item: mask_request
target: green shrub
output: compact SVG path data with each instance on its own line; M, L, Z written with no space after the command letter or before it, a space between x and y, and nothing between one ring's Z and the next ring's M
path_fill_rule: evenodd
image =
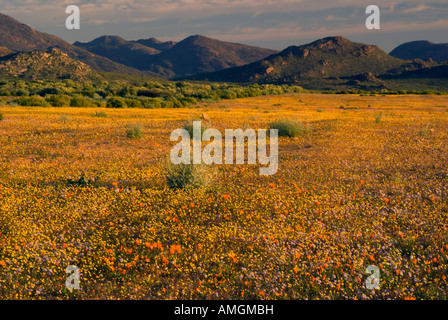
M66 123L70 121L71 119L70 115L61 115L59 120L63 123Z
M186 189L209 188L216 179L216 174L212 168L212 167L202 164L194 165L196 164L182 164L176 165L170 164L167 169L165 176L168 185L170 189Z
M142 103L144 108L161 108L162 106L162 101L156 98L150 98L152 99L145 98L147 99L142 99Z
M285 118L283 119L279 119L271 123L269 129L277 129L278 131L278 136L281 137L297 137L305 133L306 131L302 123L294 121Z
M130 124L126 125L126 134L127 138L132 139L138 139L142 138L143 134L143 126L140 124Z
M4 117L3 113L0 113L0 120L1 122L4 118Z
M380 123L383 117L383 113L381 112L382 113L378 113L374 115L374 118L376 123Z
M14 102L21 106L46 106L47 104L45 99L39 96L32 96L28 97L21 97L13 100L13 102Z
M70 102L70 106L75 107L91 107L91 102L86 98L82 96L75 96L71 98Z
M190 136L190 139L193 139L193 129L194 129L193 125L193 121L202 121L201 124L201 136L202 138L202 134L209 128L208 124L201 120L194 120L192 121L185 121L183 127L183 129L187 130Z
M174 105L173 101L164 101L161 106L163 108L173 108L174 106Z
M45 88L37 92L37 94L43 97L45 97L47 95L57 95L59 93L58 89L54 88Z
M136 99L125 99L125 101L124 101L127 106L127 107L132 108L141 108L143 106L141 101Z
M96 111L94 115L92 116L97 117L103 118L107 117L107 114L103 111Z
M112 97L108 99L106 106L108 108L126 108L127 106L126 102L123 99L115 97Z
M71 98L69 96L63 95L52 95L51 97L47 98L47 101L54 107L58 107L69 106L71 102Z

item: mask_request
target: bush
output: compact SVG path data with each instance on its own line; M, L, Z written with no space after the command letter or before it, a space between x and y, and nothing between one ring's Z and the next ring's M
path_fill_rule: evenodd
M94 115L92 116L97 117L103 118L107 117L107 114L103 111L96 111Z
M115 97L112 97L108 99L106 106L108 108L126 108L127 106L126 102L123 99Z
M31 96L29 97L21 97L13 100L13 102L14 102L21 106L46 106L47 104L44 98L43 98L39 96Z
M55 88L45 88L37 92L37 94L43 97L45 97L47 95L56 95L60 92L57 91L59 90Z
M160 100L156 98L154 99L142 99L142 103L144 108L161 108L162 106L162 104Z
M0 113L0 120L1 122L4 118L4 117L3 113Z
M210 168L212 167L202 164L197 165L193 164L182 164L176 165L170 164L167 169L167 172L165 176L169 189L188 189L205 188L209 188L216 179L216 173Z
M132 139L138 139L142 138L143 134L143 126L140 124L132 124L134 125L129 124L127 125L126 126L126 134L127 138Z
M161 106L163 108L173 108L174 106L174 105L173 101L164 101Z
M91 105L90 101L86 98L82 96L74 96L76 97L72 97L70 102L70 106L75 107L90 107Z
M141 101L136 99L125 99L125 105L126 103L127 107L132 108L141 108L143 106Z
M71 103L71 99L69 96L63 95L52 95L51 97L46 100L54 107L58 107L69 106Z
M278 136L281 137L297 137L301 135L306 132L306 130L303 125L302 123L297 122L284 118L286 119L280 119L275 121L271 123L269 128L272 129L277 129L278 131Z
M193 125L193 121L185 121L183 127L183 129L187 130L190 136L190 139L193 139L193 129L194 129ZM204 131L206 131L208 129L208 125L201 120L193 120L196 121L202 121L201 124L201 138Z
M376 123L380 123L383 117L383 113L378 113L374 115L375 121Z
M158 88L153 88L151 89L146 89L138 90L137 95L140 96L151 97L153 98L165 96L170 96L172 95L171 92L170 92L166 90L162 90Z

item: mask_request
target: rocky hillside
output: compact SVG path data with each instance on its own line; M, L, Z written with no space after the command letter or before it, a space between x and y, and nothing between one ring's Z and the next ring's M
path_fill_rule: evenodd
M43 52L39 51L24 53L17 53L5 56L0 59L0 76L5 77L18 77L30 80L46 80L71 79L75 81L94 80L101 79L100 75L85 64L69 57L68 55L57 49L53 49L48 52Z
M304 78L314 78L319 79L337 77L349 77L366 73L381 74L402 65L407 61L392 57L376 46L351 42L343 36L325 38L303 46L292 46L279 53L262 60L244 66L192 77L192 79L201 80L239 82L284 83L295 83Z

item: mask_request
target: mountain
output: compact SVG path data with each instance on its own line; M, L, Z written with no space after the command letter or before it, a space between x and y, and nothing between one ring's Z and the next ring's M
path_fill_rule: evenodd
M148 38L150 39L141 39L130 42L137 43L155 49L159 51L164 51L169 49L173 47L176 43L176 42L171 41L163 42L157 39L153 38Z
M237 66L241 66L264 58L278 51L260 48L241 44L225 42L203 36L197 35L191 36L176 44L169 49L164 51L157 55L153 56L148 66L147 70L160 74L168 78L180 77L215 71Z
M279 53L270 56L265 59L243 66L191 77L191 79L198 80L233 82L283 83L295 83L303 79L318 79L348 77L369 73L376 74L382 74L393 68L398 68L407 61L392 57L376 46L352 42L341 36L321 39L309 44L298 46L292 46Z
M44 80L71 79L75 81L79 81L101 79L100 75L85 64L69 57L68 55L57 49L53 49L47 52L36 51L32 52L15 53L4 56L0 58L0 76L5 77L18 77L30 80Z
M147 67L150 56L160 53L160 51L136 42L131 42L117 36L102 36L88 43L76 42L73 44L76 46L87 50L92 53L108 58L111 60L127 66L142 70Z
M419 59L426 60L431 59L435 61L440 62L448 61L448 43L437 44L427 41L414 41L412 42L404 43L393 50L389 55L402 59L409 59L407 60Z
M128 67L103 57L91 53L86 50L77 47L55 36L40 32L6 15L0 13L0 47L4 47L12 51L21 52L42 51L46 51L53 48L58 48L72 58L83 62L94 69L111 72L139 75L143 73L133 68Z

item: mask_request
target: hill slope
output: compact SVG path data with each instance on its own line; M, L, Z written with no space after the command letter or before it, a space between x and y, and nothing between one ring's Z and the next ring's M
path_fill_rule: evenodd
M106 57L116 62L138 69L144 69L148 64L150 57L161 52L156 49L135 42L131 42L117 36L102 36L88 43L76 42L73 44L76 46L87 50L92 53Z
M169 78L193 75L205 72L211 72L237 66L241 66L264 58L278 51L233 43L225 42L198 35L191 36L178 43L169 49L153 57L152 61L148 66L148 70L161 74Z
M71 58L66 54L57 49L53 49L48 52L41 52L39 51L23 53L14 53L0 58L0 76L9 77L18 77L30 80L46 80L69 79L76 81L92 80L101 78L101 76L84 63Z
M95 69L104 71L139 75L141 72L133 68L128 67L108 59L104 57L93 54L81 48L79 48L55 36L40 32L6 15L0 13L0 47L4 47L10 50L18 52L45 51L53 48L57 48L66 53L72 58L76 59L83 62L91 67Z
M381 74L391 69L399 67L407 61L392 57L376 46L354 43L343 37L339 36L325 38L303 46L292 46L279 53L262 60L244 66L196 76L191 78L198 80L244 82L277 83L294 83L301 79L308 78L314 78L349 77L366 73Z
M435 61L440 62L448 61L448 43L437 44L427 41L413 41L411 42L405 43L399 46L392 51L389 55L402 59L410 59L408 60L419 59L426 60L431 59Z

